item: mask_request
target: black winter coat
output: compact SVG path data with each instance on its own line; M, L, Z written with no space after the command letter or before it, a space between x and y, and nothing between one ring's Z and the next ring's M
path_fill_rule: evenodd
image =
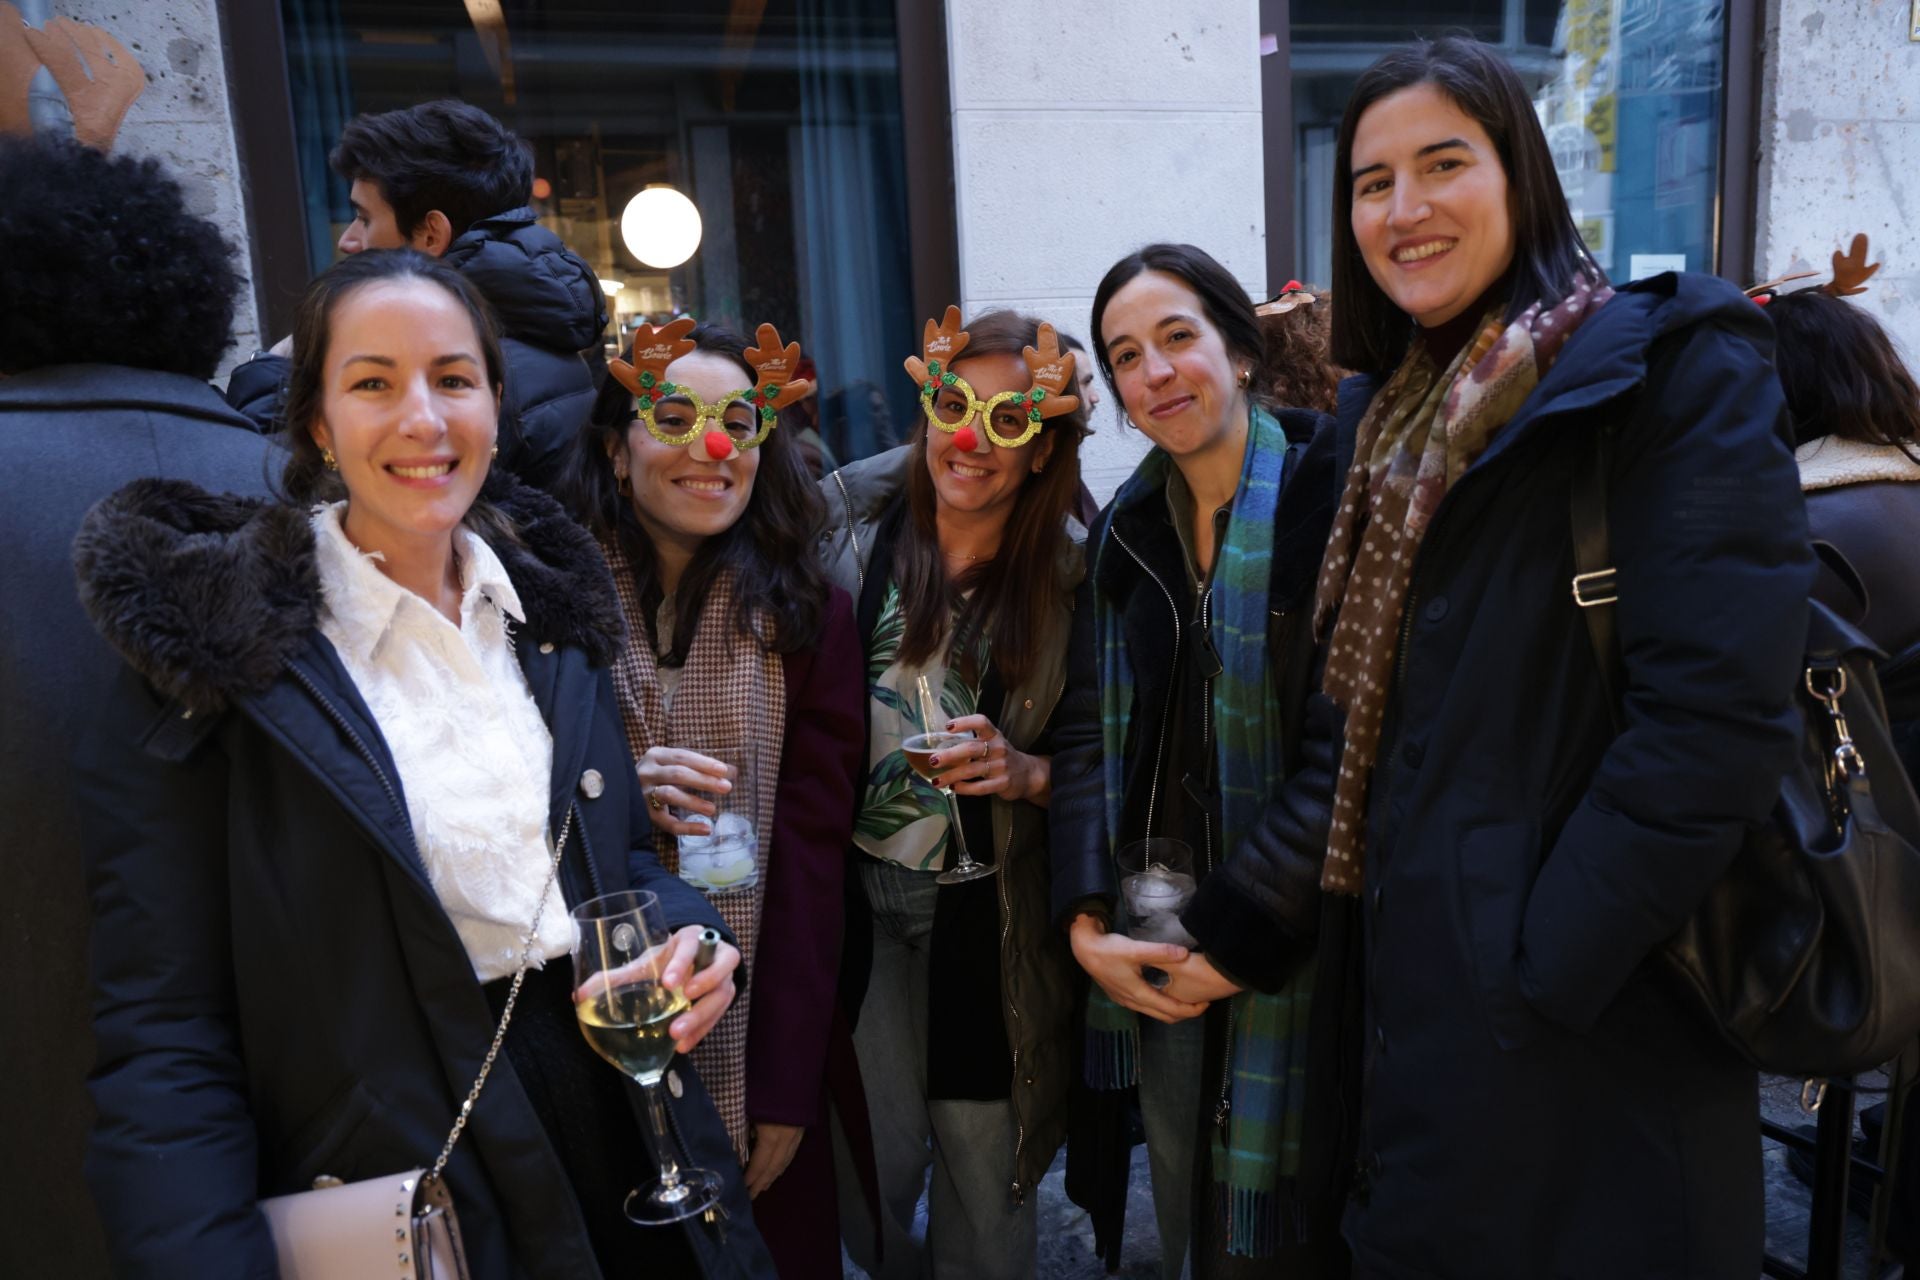
M133 479L159 474L219 489L262 493L283 459L206 382L185 375L108 365L66 365L30 371L0 380L0 545L6 547L6 609L0 613L0 804L7 840L0 894L0 1022L13 1046L0 1069L0 1144L10 1155L0 1168L0 1201L8 1227L0 1233L0 1276L107 1274L105 1238L82 1178L82 1154L93 1114L82 1083L93 1053L87 1006L88 903L73 802L72 753L96 701L122 664L91 627L75 596L70 546L82 518L95 503Z
M1766 818L1799 732L1789 699L1804 642L1812 563L1765 316L1733 287L1712 277L1668 274L1628 286L1584 324L1516 416L1442 500L1413 566L1401 655L1368 807L1364 909L1369 1000L1361 1128L1362 1183L1346 1219L1360 1275L1536 1280L1545 1277L1750 1280L1759 1270L1763 1222L1755 1075L1675 993L1651 958L1728 866L1746 825ZM1581 616L1571 598L1570 478L1595 458L1594 432L1614 431L1609 514L1625 672L1624 730L1615 735ZM1342 389L1341 420L1357 424L1378 384L1357 378Z
M426 877L394 766L377 725L316 621L320 590L306 513L165 481L140 481L94 510L74 548L85 603L100 629L129 662L79 761L84 838L92 898L97 1064L89 1083L99 1113L86 1165L121 1276L275 1277L277 1266L257 1198L305 1189L322 1172L352 1181L431 1163L492 1039L495 1022L466 951ZM503 480L489 486L521 540L496 547L528 615L514 640L531 692L554 736L550 829L575 819L560 880L568 903L633 886L660 894L671 925L721 923L703 896L657 865L607 669L623 624L596 546L543 495ZM446 1172L477 1280L600 1275L568 1177L506 1055L501 1055ZM724 1129L688 1063L675 1061L685 1096L669 1101L686 1159L727 1175L732 1227L724 1253L697 1222L681 1228L710 1276L771 1275Z
M607 322L603 291L592 269L536 220L531 208L523 207L482 219L453 241L442 260L467 276L487 299L498 319L506 368L498 463L528 483L551 492L558 480L566 449L586 423L605 368L600 340ZM226 398L263 432L277 431L290 364L285 357L260 355L233 370Z
M1321 656L1311 629L1311 603L1355 426L1304 410L1283 410L1276 416L1291 439L1306 440L1290 467L1278 507L1268 602L1267 646L1280 693L1283 759L1289 780L1235 849L1196 850L1200 886L1182 921L1220 971L1261 991L1278 991L1307 957L1316 957L1307 1068L1309 1101L1289 1244L1261 1264L1299 1278L1347 1274L1337 1226L1351 1172L1360 993L1356 913L1351 900L1321 895L1318 884L1331 805L1338 713L1317 688ZM1195 643L1186 602L1175 592L1185 578L1183 553L1161 489L1111 504L1088 537L1092 569L1077 595L1067 688L1056 729L1050 817L1056 914L1063 925L1091 898L1111 906L1119 891L1111 849L1147 835L1145 796L1175 785L1207 798L1213 760L1187 761L1185 778L1162 755L1171 717L1187 718L1186 742L1199 743L1205 707L1184 705L1173 696L1177 649ZM1099 599L1120 613L1135 689L1126 735L1121 828L1109 842L1105 809L1095 611ZM1211 1187L1203 1142L1195 1182L1195 1275L1238 1274L1250 1264L1226 1259L1202 1197ZM1096 1106L1071 1134L1072 1160L1084 1149L1097 1165L1112 1116ZM1204 1075L1209 1083L1225 1080L1224 1003L1209 1012ZM1202 1099L1201 1116L1209 1131L1220 1098L1210 1092ZM1215 821L1219 802L1206 798Z

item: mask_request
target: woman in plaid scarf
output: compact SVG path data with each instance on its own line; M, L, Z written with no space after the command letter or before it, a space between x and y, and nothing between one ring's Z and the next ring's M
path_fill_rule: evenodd
M821 507L780 411L809 388L797 378L800 352L763 324L755 347L724 330L683 319L657 330L644 326L608 378L573 460L572 500L608 558L629 630L612 675L662 863L704 890L739 939L750 982L693 1059L733 1137L762 1234L782 1275L838 1274L833 1165L825 1121L841 922L842 851L849 836L863 729L851 601L824 579L810 545ZM750 822L758 840L750 862L707 857L682 862L708 833L723 797L727 822Z

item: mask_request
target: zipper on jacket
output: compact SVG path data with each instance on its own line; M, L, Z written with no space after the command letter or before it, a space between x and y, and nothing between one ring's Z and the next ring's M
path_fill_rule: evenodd
M400 799L398 791L360 734L308 676L289 659L283 666L317 703L328 717L349 741L376 777L402 821L415 860L424 869L424 861L413 832L410 814Z
M848 520L848 531L855 564L857 581L863 595L865 583L864 567L857 535L856 520L851 497L839 470L832 473L835 482L841 493Z
M1011 929L1011 910L1006 878L1013 840L1013 827L1010 819L1007 839L1000 858L1001 871L996 877L1001 912L1002 932L1000 941L1003 983L1007 983L1011 968L1007 947ZM1025 1124L1021 1109L1016 1101L1014 1108L1016 1119L1016 1145L1014 1155L1014 1177L1010 1190L1015 1207L1022 1206L1027 1189L1020 1181L1020 1159L1024 1149ZM1020 1053L1018 1042L1017 1027L1008 1027L1012 1064L1012 1079L1009 1098L1018 1098L1020 1085ZM1021 1016L1008 986L1005 998L1008 1012L1016 1024ZM1048 716L1064 692L1066 678L1064 670L1047 711Z
M1011 970L1007 949L1011 928L1010 904L1006 881L1014 834L1012 818L1009 814L1009 830L999 861L1000 872L993 877L997 885L1002 925L1000 944L1003 984L1007 1012L1013 1023L1018 1024L1020 1014L1011 992ZM1010 1191L1016 1208L1024 1202L1025 1189L1019 1179L1019 1163L1024 1144L1024 1120L1017 1102L1014 1107L1016 1119L1016 1145L1014 1155L1014 1176ZM1012 1072L1009 1099L1018 1098L1020 1085L1020 1051L1017 1025L1008 1027Z
M1227 1006L1221 1080L1213 1118L1215 1125L1221 1129L1224 1142L1231 1105L1231 1088L1235 1010L1230 997ZM1203 718L1202 759L1208 759L1213 748L1211 741L1211 696L1214 677L1208 676L1203 682ZM1210 805L1202 805L1205 862L1208 874L1212 873L1214 861ZM1207 584L1201 596L1201 626L1204 634L1210 634L1211 585Z
M1174 641L1172 667L1177 671L1182 633L1180 612L1170 590L1159 576L1127 543L1116 528L1110 522L1109 531L1116 542L1161 589L1168 603L1173 622ZM1153 833L1153 818L1157 801L1157 791L1164 760L1164 745L1173 707L1173 696L1176 682L1170 679L1168 688L1154 768L1150 782L1149 806L1145 829L1149 838Z

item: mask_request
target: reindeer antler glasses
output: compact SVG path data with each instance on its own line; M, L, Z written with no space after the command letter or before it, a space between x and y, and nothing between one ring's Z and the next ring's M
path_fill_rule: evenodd
M666 379L667 367L697 347L686 335L698 326L691 317L683 317L659 328L644 324L636 330L632 348L633 362L616 359L608 364L611 375L635 396L635 416L658 442L671 447L688 447L694 456L722 462L763 444L777 422L778 410L813 393L813 383L792 377L801 361L799 343L782 344L776 328L769 323L758 326L757 345L744 353L755 374L757 385L729 392L709 403L688 388Z
M1073 384L1074 355L1060 350L1054 329L1048 324L1039 325L1037 346L1022 350L1031 378L1027 389L1002 391L983 402L969 383L950 368L967 346L970 337L960 326L959 308L949 305L940 323L926 321L922 355L906 358L905 368L919 385L922 409L931 426L955 436L955 446L967 452L983 452L981 440L972 425L978 419L988 440L1001 448L1018 448L1042 431L1045 420L1076 410L1078 398L1064 393Z

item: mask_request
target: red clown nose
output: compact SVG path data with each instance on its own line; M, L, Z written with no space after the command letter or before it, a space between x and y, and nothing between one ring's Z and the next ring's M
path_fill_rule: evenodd
M960 450L971 453L977 450L979 441L978 436L973 427L965 426L954 433L954 444Z
M719 461L727 459L733 450L733 440L723 431L709 431L705 436L705 448L710 460Z

